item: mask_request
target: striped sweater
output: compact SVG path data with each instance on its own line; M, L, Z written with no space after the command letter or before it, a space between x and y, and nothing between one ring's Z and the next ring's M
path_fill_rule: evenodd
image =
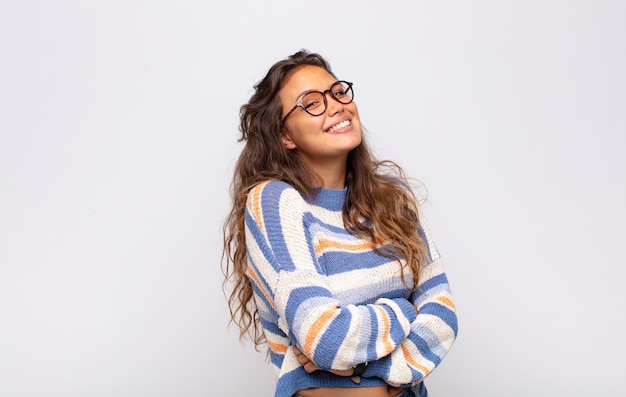
M305 199L289 183L270 181L257 185L249 194L246 207L245 226L248 261L247 274L253 286L255 301L269 349L270 360L278 376L275 397L291 397L297 390L320 387L368 387L381 385L408 386L418 383L439 364L450 348L457 335L457 320L447 280L440 257L423 222L420 232L427 242L430 260L421 267L419 274L419 289L414 294L405 286L413 283L408 270L401 276L399 262L376 254L371 243L350 234L343 226L342 209L346 196L346 190L319 189L314 199ZM369 363L358 385L348 377L340 377L326 371L319 371L309 374L300 366L292 349L293 343L321 369L345 370L365 362Z

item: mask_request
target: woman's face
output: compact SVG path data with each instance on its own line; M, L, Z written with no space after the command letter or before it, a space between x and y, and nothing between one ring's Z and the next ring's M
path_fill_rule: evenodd
M286 120L281 135L282 142L288 150L298 150L304 161L313 168L323 167L340 162L345 163L349 151L361 144L361 126L356 103L343 104L332 98L331 93L326 92L327 107L324 113L318 116L312 116L300 107L293 111ZM306 65L297 68L287 79L283 87L278 94L283 106L283 115L287 114L302 97L306 92L314 90L323 92L328 89L338 80L321 67Z

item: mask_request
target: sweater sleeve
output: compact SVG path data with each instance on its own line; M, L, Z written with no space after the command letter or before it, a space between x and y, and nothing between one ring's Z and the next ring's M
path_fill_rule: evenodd
M430 262L421 267L419 273L419 287L411 296L411 301L418 310L418 314L411 324L411 331L405 340L401 342L400 346L389 355L369 365L362 376L383 378L387 383L396 386L409 386L420 382L439 365L452 346L458 334L458 324L455 306L453 302L448 280L444 270L441 258L423 221L421 228L422 236L427 242Z
M307 212L307 205L298 192L289 185L281 182L269 182L255 187L248 196L246 212L246 243L248 251L248 273L258 294L272 313L280 330L308 357L321 369L348 369L364 361L374 361L395 352L410 334L412 322L416 319L416 307L404 298L382 298L369 305L343 305L334 297L322 274L308 226L312 215Z

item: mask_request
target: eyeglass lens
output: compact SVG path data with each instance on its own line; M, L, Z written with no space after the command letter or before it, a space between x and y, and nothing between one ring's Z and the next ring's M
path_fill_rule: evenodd
M326 94L318 91L312 91L303 96L301 103L304 110L308 113L314 116L322 115L326 109L327 102L326 99ZM351 85L343 81L338 81L326 92L330 92L333 98L339 102L345 104L350 103L353 99L353 91Z

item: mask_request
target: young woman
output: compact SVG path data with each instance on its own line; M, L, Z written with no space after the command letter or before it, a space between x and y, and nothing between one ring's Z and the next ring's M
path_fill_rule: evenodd
M423 380L443 359L457 336L457 320L447 280L440 258L421 216L418 204L400 167L390 161L379 162L373 158L364 139L352 82L337 79L328 64L320 55L302 50L272 66L240 113L241 140L246 142L237 163L231 188L233 206L224 226L225 285L232 289L229 300L232 319L240 328L241 336L250 335L257 346L267 342L271 362L278 376L275 397L403 397L427 395Z

